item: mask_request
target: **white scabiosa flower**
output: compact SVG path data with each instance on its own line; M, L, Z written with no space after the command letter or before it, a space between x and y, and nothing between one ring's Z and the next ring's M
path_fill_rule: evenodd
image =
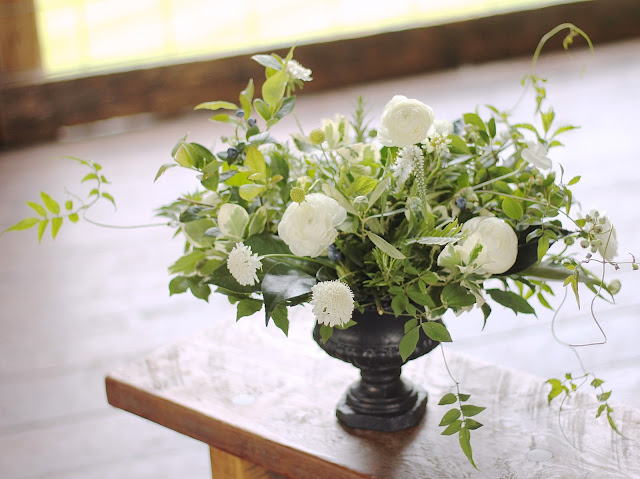
M304 67L297 61L292 59L288 61L286 69L286 73L290 76L289 77L295 80L310 81L312 80L311 73L312 75L312 70Z
M547 149L543 145L538 142L526 142L527 147L521 151L521 155L523 159L530 164L540 169L550 169L552 165L551 159L547 158Z
M262 264L258 255L252 253L251 248L241 243L237 243L229 254L227 261L227 267L229 271L239 284L243 286L252 286L258 282L257 271L262 268Z
M354 303L353 294L349 286L338 280L319 282L312 287L312 297L313 313L318 323L330 326L340 326L345 324L350 321L354 308Z

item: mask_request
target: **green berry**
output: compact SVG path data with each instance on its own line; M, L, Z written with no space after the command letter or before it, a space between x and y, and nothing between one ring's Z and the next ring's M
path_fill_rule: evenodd
M305 197L305 191L301 188L297 187L293 187L290 192L290 196L291 200L298 203L302 203L304 201Z
M315 129L310 132L309 137L310 142L315 145L319 145L325 141L326 137L325 138L325 133L320 129Z

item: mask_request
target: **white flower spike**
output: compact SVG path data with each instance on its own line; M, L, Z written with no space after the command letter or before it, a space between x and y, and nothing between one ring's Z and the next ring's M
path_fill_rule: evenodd
M354 308L354 303L353 294L349 286L338 280L319 282L312 287L312 297L313 313L318 323L330 326L340 326L350 322Z
M241 243L237 243L229 254L227 261L227 267L231 274L241 286L252 286L258 282L257 271L262 268L262 264L258 255L252 253L251 248Z
M291 59L287 64L286 71L289 76L293 79L305 81L307 82L312 80L312 72L310 69L303 67L297 60Z

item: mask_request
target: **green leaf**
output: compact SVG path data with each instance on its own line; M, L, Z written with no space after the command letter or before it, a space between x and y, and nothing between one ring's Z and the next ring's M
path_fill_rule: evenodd
M265 121L266 121L270 120L272 116L271 111L269 107L262 99L258 98L257 97L254 101L254 106L256 110Z
M470 395L468 394L463 394L461 392L458 396L459 400L462 402L467 401L470 397Z
M368 200L369 206L372 206L380 197L384 192L388 190L391 181L390 177L386 176L383 180L381 180L373 191Z
M206 254L202 251L196 250L185 255L180 258L173 264L169 268L169 274L176 274L180 273L191 274L195 271L195 267L196 263L205 258L206 258Z
M182 276L177 276L171 280L169 284L169 288L170 296L176 294L180 294L186 292L190 286L190 282L188 277Z
M245 89L241 91L239 98L241 106L245 114L245 118L249 118L252 110L252 103L254 92L254 86L253 79L250 79Z
M243 317L250 316L261 310L263 303L260 299L247 298L249 299L241 299L237 304L237 312L236 321Z
M434 309L436 307L435 303L429 294L421 292L418 288L418 290L410 288L407 292L410 299L416 303L421 305L426 306L430 309Z
M488 124L488 128L489 134L493 139L496 135L496 123L495 118L492 117L489 121Z
M555 117L555 113L551 108L548 112L544 113L542 113L542 118L543 126L545 133L549 130L552 123Z
M440 400L438 404L439 405L447 405L455 403L457 401L457 397L455 394L451 393L446 393Z
M430 321L422 323L422 328L426 335L435 341L442 342L452 342L452 339L447 329L443 324L433 321Z
M446 426L452 423L457 420L460 416L460 410L458 409L451 409L445 413L442 419L439 424L439 426Z
M267 325L274 310L280 305L286 306L286 302L311 294L311 289L317 282L316 278L302 271L284 263L276 263L263 277L261 289L263 295L265 307L265 321Z
M65 208L68 212L69 211L73 209L73 204L72 200L67 200L65 203Z
M225 114L217 114L210 117L210 120L213 121L223 123L233 123L237 124L238 123L236 118L234 117L232 118L229 114L223 113Z
M542 260L544 256L547 252L549 248L549 239L547 236L543 236L538 240L537 253L538 261L542 261Z
M262 182L266 182L266 163L264 157L257 147L252 146L247 149L246 158L244 164L249 170L253 174L258 174L254 179L258 180Z
M190 278L191 282L190 286L190 290L193 296L197 298L208 302L208 298L211 292L210 287L206 284L198 284L198 283L195 277L194 278Z
M77 223L79 220L79 216L75 213L73 213L68 216L69 220L73 223Z
M42 219L38 225L38 242L40 242L44 233L49 222L49 220L47 219Z
M382 251L393 258L402 260L407 258L406 256L393 246L385 240L379 236L367 230L367 235L374 245Z
M239 193L240 197L246 201L251 201L257 196L263 192L268 188L264 185L252 183L248 184L241 185L239 189Z
M37 213L42 216L45 217L47 216L47 212L45 208L39 204L34 202L30 202L28 201L25 203L37 212L35 213Z
M480 131L486 131L486 126L482 119L476 114L474 113L468 113L463 115L463 118L466 124L474 125L480 129Z
M462 449L464 453L468 459L475 469L478 469L473 460L472 454L472 450L470 442L470 432L466 427L462 427L459 432L459 442Z
M487 408L472 405L468 405L466 404L461 406L461 409L462 413L465 417L469 417L474 416L485 410Z
M403 294L395 296L392 300L391 307L396 317L403 313L406 309L409 303L407 297Z
M569 186L573 185L579 182L581 178L581 176L575 176L575 177L571 179L568 183L568 187Z
M465 419L465 426L470 430L474 430L479 428L483 426L483 424L473 419Z
M199 103L193 110L202 110L200 109L213 110L225 109L230 110L237 110L238 106L233 103L225 101L208 101L210 102Z
M287 97L283 100L282 104L274 116L274 118L279 120L291 113L294 109L296 97L292 95L291 97Z
M102 192L101 196L109 201L115 206L115 201L112 195L106 192Z
M352 205L334 186L329 183L324 183L322 186L324 193L334 199L344 208L350 213L356 216L358 216L357 212Z
M464 140L463 140L458 136L453 134L448 136L451 141L450 148L451 153L465 154L471 154L471 151Z
M451 283L443 288L441 295L442 302L446 305L453 308L461 308L473 305L476 301L475 297L469 290L458 284Z
M521 204L517 201L512 198L507 197L502 200L502 208L505 214L509 217L516 220L520 219L523 215L523 210Z
M378 180L376 179L364 176L359 176L356 180L350 187L350 194L355 195L366 195L370 192L374 190L378 184Z
M576 126L568 125L567 126L563 126L558 128L553 134L552 136L554 137L559 134L564 132L580 128L581 127Z
M51 227L52 237L54 240L63 222L63 218L61 217L53 217L51 221Z
M280 62L275 58L271 55L266 55L262 54L260 55L255 55L251 57L255 61L266 68L270 68L276 70L281 70L282 66Z
M495 289L490 289L486 291L494 301L512 310L516 313L531 314L535 315L535 311L531 305L522 297L512 292Z
M267 217L267 208L264 204L256 210L252 215L248 227L248 236L256 235L262 233L265 229Z
M322 324L319 331L324 345L324 343L325 343L329 340L333 333L333 328L327 325L323 324Z
M441 435L450 435L454 434L458 432L462 426L462 421L460 420L456 420L445 428L445 430L441 432Z
M275 324L278 328L282 330L286 337L288 334L289 323L288 316L288 308L283 304L281 304L276 307L272 313L272 318Z
M262 87L262 96L267 105L268 105L273 109L279 104L283 97L287 81L287 75L285 70L279 70L265 81Z
M98 180L98 176L94 173L88 173L81 181L81 183L83 183L90 180Z
M245 209L239 205L231 203L226 203L219 208L218 215L218 227L225 235L234 237L240 239L244 237L245 229L249 222L249 215Z
M407 361L407 360L416 349L419 338L420 332L418 327L415 327L407 332L403 337L399 345L399 349L403 362Z
M60 208L57 202L52 199L49 195L43 192L41 192L41 197L47 209L52 213L57 215L60 211Z

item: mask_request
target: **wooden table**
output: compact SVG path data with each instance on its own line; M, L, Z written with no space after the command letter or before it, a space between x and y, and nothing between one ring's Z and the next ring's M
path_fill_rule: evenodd
M446 356L453 373L462 383L462 391L472 394L471 403L488 407L476 418L486 425L472 433L473 454L480 471L472 469L458 446L457 436L441 436L439 422L447 407L436 405L440 397L453 385L445 370L439 349L404 366L404 374L425 386L430 395L426 417L418 427L395 434L344 429L335 419L334 407L348 385L357 378L357 369L325 355L311 339L312 322L306 309L293 316L289 339L273 327L265 329L261 317L245 318L238 323L218 318L210 330L159 350L112 373L105 379L109 403L210 445L213 478L243 478L349 479L354 478L405 479L482 477L527 478L603 478L640 477L640 411L616 406L616 421L628 439L612 434L604 418L594 419L597 405L590 395L578 395L559 415L557 406L546 406L548 387L541 378L479 362L449 351Z

